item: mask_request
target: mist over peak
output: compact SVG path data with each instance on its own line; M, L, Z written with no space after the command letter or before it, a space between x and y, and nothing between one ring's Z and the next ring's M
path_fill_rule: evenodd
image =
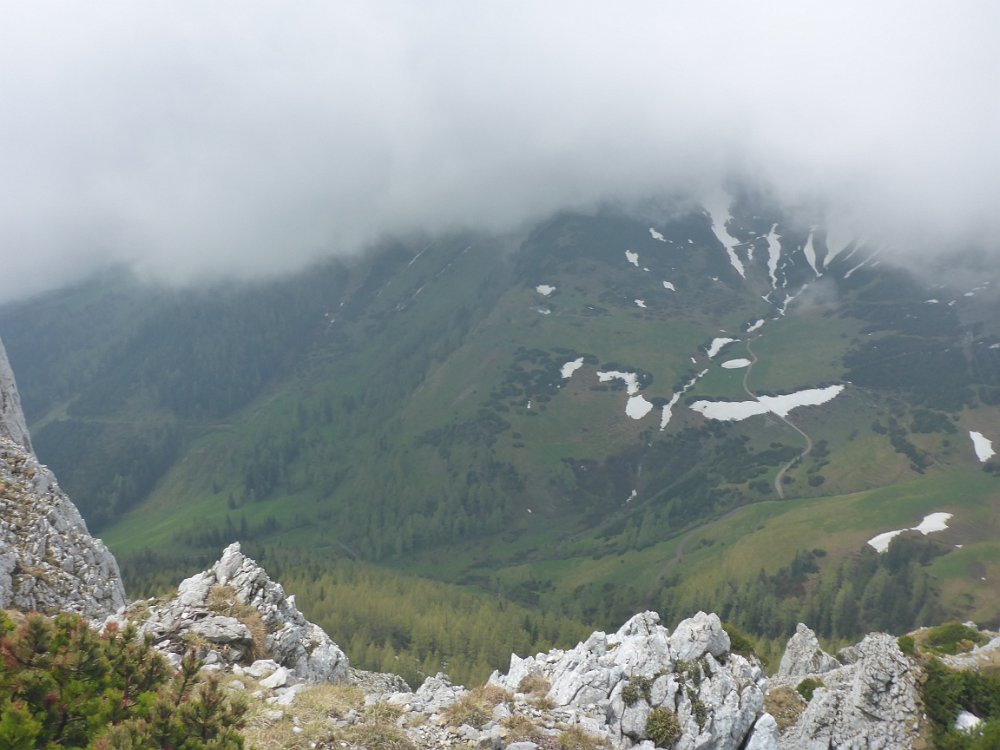
M994 251L997 223L992 206L1000 184L995 134L1000 129L991 78L1000 61L990 36L1000 21L1000 11L986 3L809 6L780 10L726 1L686 9L643 1L621 9L594 3L480 5L379 2L356 6L310 2L279 9L264 3L105 3L87 8L43 2L9 8L0 35L0 193L0 233L5 263L0 300L60 284L109 261L131 262L144 274L172 282L290 270L323 255L355 253L384 235L471 228L499 232L563 208L651 205L649 195L704 195L733 176L765 186L776 201L812 217L821 206L831 232L876 238L908 261L968 246Z

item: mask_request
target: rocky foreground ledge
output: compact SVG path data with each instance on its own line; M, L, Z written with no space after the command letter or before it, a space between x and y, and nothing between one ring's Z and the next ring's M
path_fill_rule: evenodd
M755 656L735 653L717 615L700 612L669 630L654 611L637 614L613 634L596 632L573 648L523 657L513 655L506 673L494 672L486 685L469 690L438 673L412 692L398 676L354 670L342 650L319 627L305 619L290 595L234 543L211 568L183 581L173 597L136 602L110 620L135 622L174 663L192 647L231 689L245 692L261 706L249 728L269 746L322 748L367 747L376 740L352 742L332 738L355 737L373 714L396 733L387 747L443 748L464 747L518 750L559 747L642 749L792 750L802 748L903 748L916 746L921 730L917 663L901 653L894 637L876 633L834 657L822 651L814 633L802 624L790 642L778 674L768 679ZM807 677L822 683L807 701L794 689Z

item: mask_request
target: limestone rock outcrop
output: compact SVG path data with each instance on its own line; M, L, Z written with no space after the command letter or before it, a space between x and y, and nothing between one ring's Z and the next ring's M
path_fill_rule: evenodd
M841 666L839 661L822 650L815 633L803 623L799 623L795 633L788 642L777 673L779 677L791 677L823 674Z
M849 662L841 666L808 673L794 671L776 676L770 683L772 687L794 687L806 677L813 677L821 681L798 721L781 735L779 745L782 750L824 750L846 747L863 749L912 747L919 733L921 717L919 698L919 667L901 652L894 636L875 632L867 636L858 644L842 653L850 657ZM793 636L792 650L796 652L805 640L800 632ZM813 662L822 667L829 667L828 655ZM801 651L793 657L797 664L805 664Z
M116 561L102 542L92 537L77 509L59 486L51 471L39 463L33 453L15 382L5 353L0 342L0 607L47 613L72 612L100 620L125 606L125 593Z
M184 580L179 586L175 596L164 602L153 600L135 603L129 613L129 618L137 621L141 630L151 633L158 648L168 653L180 654L192 645L198 645L210 664L230 665L259 658L273 660L299 678L308 681L345 681L349 674L349 661L343 652L320 627L308 621L295 605L294 595L286 595L281 585L271 579L263 568L242 553L239 543L233 543L225 549L221 557L210 569Z
M20 399L13 372L10 366L2 340L0 340L0 437L7 438L19 445L28 453L32 452L30 437L24 416L21 407Z
M552 651L523 659L513 655L507 675L493 674L489 682L515 693L525 684L541 680L551 686L545 696L559 708L576 710L578 723L585 723L592 731L596 729L617 747L630 747L650 741L647 721L654 710L665 709L676 717L682 736L671 746L680 750L709 747L721 750L740 748L763 713L763 689L767 682L759 664L729 651L730 642L717 616L701 612L679 623L673 634L659 624L659 615L646 611L631 618L613 635L597 632L573 649Z

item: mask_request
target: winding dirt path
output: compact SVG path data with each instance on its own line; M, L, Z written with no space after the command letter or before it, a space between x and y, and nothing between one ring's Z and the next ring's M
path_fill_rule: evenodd
M802 436L805 442L805 447L801 453L783 465L779 470L774 479L774 486L777 496L781 499L785 499L783 480L786 473L789 469L806 458L811 452L814 446L813 440L807 433L784 416L777 415L785 424ZM751 364L745 369L742 384L745 393L751 398L756 399L757 397L748 386L748 381L753 365L757 362L757 358L751 347L752 338L748 337L745 346L751 358Z
M686 532L680 542L673 557L661 567L647 593L647 608L653 608L653 599L658 585L683 558L688 542L699 532L708 525L726 520L748 506L741 505L715 518L709 519ZM805 444L804 450L781 467L775 477L774 484L775 491L780 499L785 499L782 482L787 471L797 463L805 459L812 451L814 444L810 436L786 417L775 414L784 423L804 438ZM750 364L745 369L742 380L743 391L752 399L757 399L757 395L750 389L748 382L753 366L758 360L750 345L755 337L748 336L745 345L750 358Z

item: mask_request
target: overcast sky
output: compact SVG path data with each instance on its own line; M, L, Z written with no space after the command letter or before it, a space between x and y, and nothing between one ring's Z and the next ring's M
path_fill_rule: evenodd
M133 260L149 273L171 280L292 268L322 254L354 251L384 234L480 225L499 231L561 207L706 188L729 173L757 175L790 201L823 199L833 213L892 233L905 226L928 247L945 247L1000 234L1000 120L998 106L1000 4L993 2L625 2L409 2L107 1L0 0L0 301L61 283L107 260Z

